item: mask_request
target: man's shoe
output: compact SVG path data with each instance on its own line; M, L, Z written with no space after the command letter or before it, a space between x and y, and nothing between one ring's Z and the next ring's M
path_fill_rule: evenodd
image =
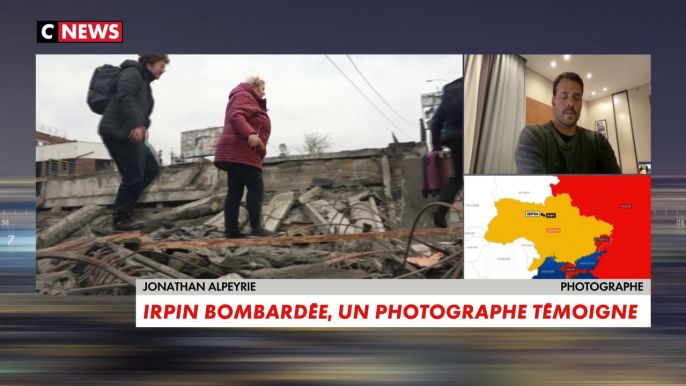
M447 211L442 209L448 209L444 207L435 207L432 211L433 217L433 221L436 226L440 228L447 228L448 226L446 221L446 217Z
M145 223L140 222L136 222L131 216L127 216L122 218L113 220L113 229L119 231L131 231L140 230L145 228Z
M276 237L278 233L270 231L260 227L261 228L256 228L252 229L249 235L251 237L267 238L272 237Z
M225 238L230 239L238 239L245 238L247 235L244 234L239 232L228 232L226 233L225 234Z

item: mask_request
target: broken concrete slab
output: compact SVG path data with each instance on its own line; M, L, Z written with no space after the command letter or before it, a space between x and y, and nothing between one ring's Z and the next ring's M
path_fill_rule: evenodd
M88 205L70 214L60 221L47 229L42 231L37 237L36 244L37 248L43 248L54 245L65 239L70 234L86 225L105 211L105 207L94 205Z
M332 267L324 263L305 265L299 265L280 268L267 268L254 271L246 271L242 272L247 278L252 279L313 279L315 278L320 279L324 278L333 279L363 279L368 277L367 273L363 271L349 270L340 269Z
M150 216L148 222L175 221L203 216L203 215L217 213L223 207L225 196L224 194L218 194L177 207L154 215Z
M306 205L310 205L317 210L324 220L324 223L328 225L329 230L329 234L350 234L359 233L358 228L351 226L350 222L343 214L338 211L326 200L316 200Z
M345 201L339 200L335 202L333 206L337 211L342 212L347 209L348 206Z
M219 229L220 227L222 231L224 227L225 218L224 220L224 211L221 211L213 217L204 223L204 225L217 227Z
M291 192L276 195L271 201L264 215L267 218L264 222L264 228L270 231L276 231L279 227L283 219L287 216L295 201L295 194Z
M366 228L373 232L382 232L386 230L381 219L379 216L378 209L375 202L373 194L368 190L366 190L361 193L349 198L349 202L351 210L351 220L354 221L355 225L360 228Z
M312 201L317 200L321 197L324 191L321 187L317 186L309 190L298 198L298 201L302 204L306 204Z
M321 234L325 235L334 233L333 228L329 225L327 221L312 204L308 203L303 206L303 210L315 225L315 229Z

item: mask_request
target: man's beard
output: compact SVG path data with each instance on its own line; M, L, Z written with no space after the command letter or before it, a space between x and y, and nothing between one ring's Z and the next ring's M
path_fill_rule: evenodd
M567 128L570 128L576 125L577 121L578 123L579 115L575 113L577 112L572 111L575 115L574 121L568 124L564 119L565 117L565 112L570 110L564 110L558 117L557 115L557 120L559 124Z

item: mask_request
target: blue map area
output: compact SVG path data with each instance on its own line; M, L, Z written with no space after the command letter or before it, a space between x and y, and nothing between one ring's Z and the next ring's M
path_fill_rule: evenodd
M555 261L553 257L548 257L544 262L538 269L538 274L532 278L535 279L566 279L566 273L560 270L567 263L560 263Z
M602 251L600 252L596 252L590 255L581 258L577 260L575 264L580 271L586 269L590 270L594 270L599 262L598 256L599 257L608 251Z
M553 257L548 257L538 269L538 274L532 278L535 279L565 279L567 274L560 269L567 264L565 263L556 262ZM608 251L600 251L587 256L582 257L574 263L579 271L584 270L594 270L599 262L598 258ZM590 272L585 272L572 277L572 279L598 279Z

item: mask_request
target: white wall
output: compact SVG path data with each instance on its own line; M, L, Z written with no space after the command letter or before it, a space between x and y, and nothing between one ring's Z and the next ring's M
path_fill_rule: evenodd
M619 158L616 126L615 121L613 104L611 95L605 97L597 99L588 103L588 117L589 125L586 127L590 130L595 131L595 122L601 120L607 120L607 125L608 139L614 151L619 163Z
M551 106L552 90L552 82L529 68L526 69L525 90L525 96L546 104Z
M36 147L36 162L40 162L49 160L72 159L79 157L88 159L111 160L110 156L106 148L103 143L79 142L72 142L68 143L56 144Z
M651 162L651 117L650 92L651 84L648 84L627 90L629 99L630 110L635 142L637 157L639 162Z
M528 67L526 71L525 88L526 97L528 97L552 107L552 92L553 82L544 77ZM578 124L579 126L590 129L592 122L589 122L588 115L588 104L586 101L582 101L582 109Z

